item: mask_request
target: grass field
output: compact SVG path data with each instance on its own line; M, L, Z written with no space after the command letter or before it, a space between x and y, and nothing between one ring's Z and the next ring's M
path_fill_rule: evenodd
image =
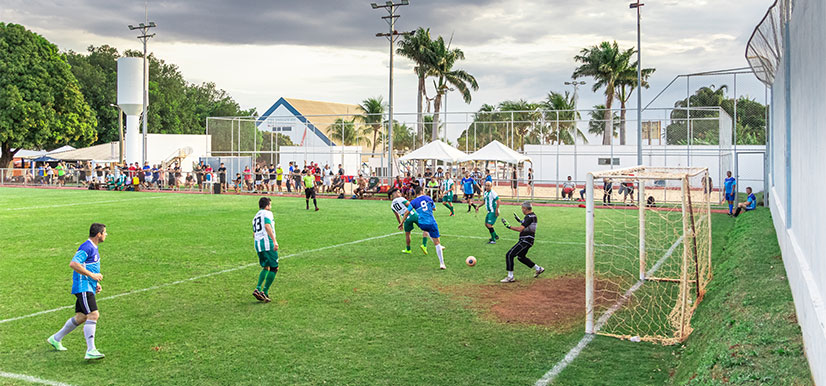
M72 308L0 323L0 370L74 384L534 384L582 338L583 310L555 324L508 323L492 314L477 293L504 290L498 282L504 275L504 255L516 239L516 234L499 226L500 244L487 246L483 214L465 214L465 205L458 205L456 218L440 205L437 212L448 270L441 272L431 243L429 256L400 254L405 242L386 201L320 200L321 212L305 211L303 199L279 197L272 201L282 265L270 294L274 303L260 304L251 296L259 271L251 240L251 220L257 209L257 197L29 189L0 189L0 272L5 273L0 285L0 321L74 304L68 263L77 246L85 240L90 222L105 222L110 237L101 245L103 290L98 296L101 315L97 332L97 347L108 356L97 363L84 363L85 341L77 330L63 340L69 352L54 352L44 341L74 313ZM558 379L556 384L646 384L667 382L674 365L674 348L598 337ZM584 275L584 209L537 207L539 240L528 256L548 269L541 279L533 279L531 271L517 262L515 287L525 289L538 282ZM734 221L723 215L714 215L715 255L723 248L716 237L726 234ZM464 265L466 255L475 255L480 263L473 269ZM502 216L510 219L517 206L502 206ZM0 385L17 382L0 378ZM414 247L422 239L414 234Z

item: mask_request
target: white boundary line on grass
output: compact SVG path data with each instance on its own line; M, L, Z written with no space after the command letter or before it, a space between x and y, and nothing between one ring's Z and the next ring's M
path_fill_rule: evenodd
M558 375L571 363L573 362L584 349L594 338L596 334L618 309L628 301L631 295L639 289L644 284L644 280L638 280L635 284L626 291L623 296L606 311L598 320L594 327L595 334L587 334L566 354L564 358L535 383L536 386L545 386L553 382ZM660 268L667 258L671 256L676 248L683 241L683 236L680 236L671 246L663 256L646 273L646 277L651 276Z
M38 378L37 377L21 374L11 373L0 371L0 377L5 378L24 381L28 382L54 386L71 386L70 384Z
M259 265L258 263L251 263L227 269L172 282L135 290L97 299L99 301L112 299L167 287L188 282L235 271ZM384 238L401 234L403 232L395 232L387 234L334 245L299 252L279 258L284 259L317 252L325 250ZM67 309L73 308L75 306L63 306L57 308L41 311L26 315L0 320L1 324Z
M533 242L538 243L554 244L565 245L584 245L586 244L583 242L563 241L549 240L536 240ZM441 235L446 237L465 238L481 239L489 241L490 237L475 236L465 235ZM606 244L595 244L595 246L604 247L620 247L620 245ZM503 241L510 241L515 242L519 240L513 239L499 238Z
M81 205L91 205L103 203L123 202L128 201L142 200L155 199L162 198L162 196L153 196L149 197L143 197L123 199L113 200L109 200L93 201L72 203L64 204L46 205L40 206L20 207L6 208L6 211L28 210L37 209L43 209L65 207Z

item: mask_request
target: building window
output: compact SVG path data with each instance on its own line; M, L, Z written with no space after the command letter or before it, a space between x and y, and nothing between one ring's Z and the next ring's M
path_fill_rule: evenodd
M292 127L290 126L284 126L282 127L272 127L272 132L287 132L292 131Z
M598 158L598 165L609 165L609 159L611 158ZM613 165L620 165L619 158L613 158Z

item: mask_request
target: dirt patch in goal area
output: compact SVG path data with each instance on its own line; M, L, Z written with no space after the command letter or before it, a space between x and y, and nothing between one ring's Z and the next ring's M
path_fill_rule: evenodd
M563 276L554 278L538 279L528 279L511 283L485 284L459 288L453 287L448 291L459 296L466 296L471 300L469 307L480 311L483 315L501 323L545 326L557 328L578 326L583 322L585 315L585 278L580 276ZM597 299L604 295L606 285L598 282L596 287Z

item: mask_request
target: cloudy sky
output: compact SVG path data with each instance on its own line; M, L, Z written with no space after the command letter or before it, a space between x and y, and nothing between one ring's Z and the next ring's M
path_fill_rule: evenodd
M212 81L227 91L244 107L255 107L262 113L280 96L356 104L367 97L388 95L388 42L374 35L387 29L383 10L371 10L370 0L154 0L149 2L149 19L158 23L157 36L150 41L150 50L168 62L177 64L190 82ZM494 104L507 99L542 100L550 90L564 91L576 64L572 58L583 48L612 39L627 49L636 45L636 17L625 0L410 0L411 5L401 8L397 29L401 31L428 26L434 36L453 37L453 46L463 49L467 59L457 65L477 77L480 87L469 106L456 94L448 98L448 111L473 111L485 103ZM643 105L679 74L747 66L743 52L749 36L772 0L648 0L643 9L643 66L657 69L644 96ZM88 45L112 44L121 50L141 47L127 25L144 21L144 1L107 0L0 0L0 21L22 24L66 50L84 51ZM416 82L410 61L396 57L396 112L415 112ZM604 101L600 93L590 91L591 80L580 92L579 107L590 106ZM756 81L741 79L739 94L748 94L762 101L763 91ZM662 107L672 105L677 95L686 95L683 82L654 103ZM709 78L692 82L691 89L707 84L732 84L728 78Z

